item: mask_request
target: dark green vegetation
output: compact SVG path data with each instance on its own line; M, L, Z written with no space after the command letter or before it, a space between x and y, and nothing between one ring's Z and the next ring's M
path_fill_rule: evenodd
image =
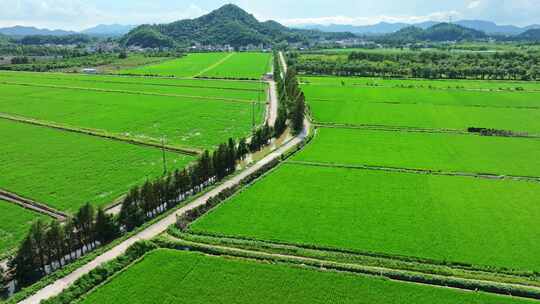
M28 231L30 226L31 222L41 217L45 217L39 214L23 208L15 204L6 201L0 200L0 212L2 219L0 222L0 260L8 250L12 249L18 245Z
M394 33L386 35L377 39L380 43L401 45L402 44L419 42L420 41L433 41L437 42L452 41L461 41L465 40L468 41L485 39L488 37L484 32L454 24L446 23L440 23L424 30L424 29L412 26L400 30Z
M299 73L318 75L322 74L348 76L384 77L405 77L435 79L477 79L490 80L494 79L501 80L540 80L540 53L536 50L489 52L454 52L427 50L423 51L412 51L408 50L393 52L364 51L360 50L349 54L340 52L334 53L317 54L301 53L291 60L295 65Z
M540 266L535 253L539 249L536 240L540 235L540 231L534 223L540 214L537 194L540 186L536 183L474 179L467 177L454 177L382 172L367 170L322 167L286 164L193 224L191 228L194 233L212 233L274 241L308 244L429 259L526 270L539 270ZM304 181L301 187L282 181ZM279 200L275 195L275 189L279 189ZM486 252L485 248L499 248Z
M50 272L62 267L78 258L76 251L80 250L80 254L84 254L98 246L98 244L105 245L121 234L113 215L109 215L101 208L96 211L90 204L85 204L71 217L63 223L56 221L46 222L42 220L35 221L32 225L13 258L10 262L15 271L14 276L18 283L22 285L32 282Z
M442 289L412 284L394 282L387 280L341 273L327 272L282 265L263 264L252 261L230 258L207 256L198 253L182 252L170 250L160 249L147 254L140 262L135 264L106 284L86 296L81 303L102 303L119 302L142 303L198 303L221 302L248 303L282 303L286 302L305 303L408 303L414 298L416 303L500 303L525 303L529 301L475 293L466 293L448 289ZM179 279L182 283L182 288L177 288Z
M19 42L24 45L43 45L47 44L60 45L72 45L90 43L93 39L89 36L81 34L74 34L72 35L59 36L49 35L32 35L24 36Z
M146 47L160 47L189 46L196 43L204 45L230 45L234 47L263 44L267 46L279 42L306 42L311 39L324 38L332 38L337 39L355 37L349 33L326 33L315 31L300 30L290 29L274 21L259 22L256 18L235 5L229 4L204 16L194 19L177 21L169 24L149 25L141 25L122 38L122 42L127 45L134 45Z
M0 120L0 129L3 136L3 148L0 157L3 173L0 177L0 187L65 211L75 211L87 201L100 206L109 204L134 186L142 183L149 178L155 178L163 174L162 150L144 147L95 137L3 120ZM194 159L188 156L172 153L165 153L168 169L182 168Z
M540 29L530 29L523 33L518 36L518 39L526 40L531 41L540 41Z
M25 71L41 72L50 71L58 71L60 70L74 72L79 72L84 68L95 67L102 72L111 72L116 69L133 67L135 65L141 65L159 62L169 58L150 57L143 55L133 55L126 58L119 58L119 55L114 53L88 54L83 52L79 53L59 48L49 47L29 46L21 46L13 49L8 49L8 53L21 53L18 58L24 60L19 62L13 62L10 64L0 65L0 70ZM39 54L35 56L48 56L46 57L31 57L27 54Z
M540 177L540 161L535 154L530 151L540 151L540 140L535 138L497 137L454 134L404 132L388 131L375 131L356 129L319 128L315 140L294 158L295 160L331 164L380 166L387 167L398 167L448 172L484 173L489 174Z

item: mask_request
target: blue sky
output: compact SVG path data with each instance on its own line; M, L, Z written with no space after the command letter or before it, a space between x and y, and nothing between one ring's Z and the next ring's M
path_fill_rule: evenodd
M372 24L380 21L395 22L419 22L429 20L468 19L482 19L504 24L526 25L540 22L540 0L374 0L273 0L269 1L255 0L226 1L212 0L48 0L0 0L0 26L25 25L53 28L60 28L78 30L101 23L110 24L114 23L127 24L156 23L168 22L180 19L197 17L227 3L237 4L262 20L274 19L288 25L316 23L327 24L331 23L346 24Z

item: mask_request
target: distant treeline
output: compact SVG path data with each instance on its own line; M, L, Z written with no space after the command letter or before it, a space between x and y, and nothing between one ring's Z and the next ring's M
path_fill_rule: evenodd
M93 41L97 41L98 40L87 35L79 34L75 34L73 35L56 36L50 35L32 35L26 36L17 41L23 45L43 45L47 44L56 45L71 45L84 44L89 43Z
M386 77L405 77L435 79L472 79L515 80L540 80L540 52L535 51L525 52L516 52L512 51L502 52L445 52L437 51L363 52L351 52L348 56L322 55L296 55L293 62L300 73L307 74L321 74L345 76Z

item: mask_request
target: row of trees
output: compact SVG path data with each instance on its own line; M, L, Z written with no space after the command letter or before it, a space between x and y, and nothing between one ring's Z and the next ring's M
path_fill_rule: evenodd
M540 79L540 52L501 52L489 53L424 51L420 52L405 51L403 52L353 52L347 56L332 55L327 56L323 55L313 56L306 55L298 56L296 60L296 66L299 71L306 74L323 74L347 76L384 77L407 77L437 79L484 79L507 80L535 80Z
M133 187L123 199L119 216L108 215L103 209L96 210L89 204L84 205L72 218L68 218L64 223L40 220L34 223L19 248L15 256L9 263L19 286L24 286L37 280L47 274L62 267L97 247L113 240L123 233L131 231L160 214L177 205L188 197L201 191L206 187L226 177L235 171L237 163L245 158L248 153L257 151L267 144L274 134L273 129L265 125L253 131L251 142L243 138L237 143L232 139L218 146L214 152L205 151L195 164L182 170L177 170L153 181L147 181L144 185Z
M45 221L41 219L33 223L29 232L21 244L17 253L10 263L10 267L15 270L15 277L20 284L24 285L34 281L74 260L97 246L111 241L119 235L119 230L113 216L106 214L103 209L95 210L92 205L86 203L72 218L68 218L63 224L57 221Z
M304 127L304 120L306 108L304 94L300 88L295 69L293 68L288 68L286 73L282 76L278 55L274 53L274 79L276 83L279 101L278 114L275 126L275 130L283 132L287 126L287 121L289 121L291 132L295 135L301 133Z

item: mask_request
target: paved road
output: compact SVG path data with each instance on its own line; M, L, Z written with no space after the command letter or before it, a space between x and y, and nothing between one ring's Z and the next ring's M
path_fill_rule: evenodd
M282 51L280 51L279 54L280 59L281 63L281 64L283 68L284 73L286 73L288 68L286 62L284 55Z
M278 110L278 99L277 94L276 85L275 81L268 81L269 87L269 104L268 104L266 120L268 125L272 127L274 126L277 118Z
M22 304L37 304L41 301L57 295L72 284L78 279L104 263L110 261L123 254L129 246L140 240L149 240L166 231L169 226L175 224L177 216L206 203L209 198L215 196L224 189L237 185L243 179L275 159L279 158L288 150L301 143L309 133L310 127L309 121L306 120L304 131L253 165L202 196L156 223L107 251L65 277L58 280L40 290L32 296L20 302Z

